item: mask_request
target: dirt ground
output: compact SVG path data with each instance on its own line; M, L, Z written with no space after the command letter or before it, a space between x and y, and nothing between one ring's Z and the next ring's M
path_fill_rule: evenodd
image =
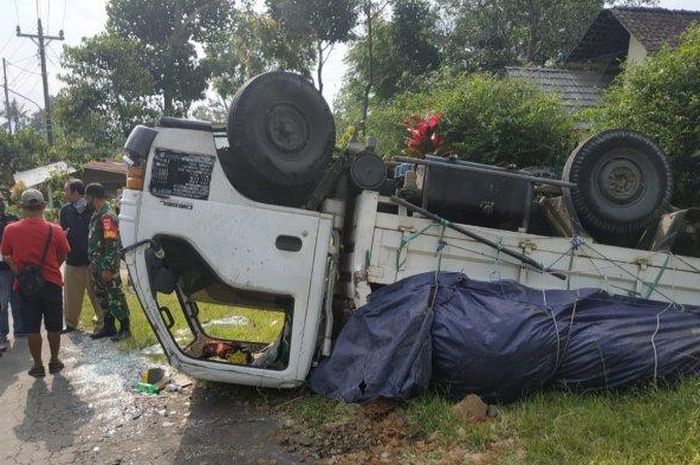
M289 446L282 445L276 438L284 434L284 426L265 408L256 406L250 401L255 391L230 386L204 383L187 387L183 391L151 396L134 393L132 386L141 371L152 364L140 356L120 353L110 341L92 341L84 333L74 333L63 338L62 357L67 367L62 374L35 379L25 374L31 363L25 339L11 340L12 348L0 357L0 464L190 464L256 464L260 465L310 463L310 459L289 452Z

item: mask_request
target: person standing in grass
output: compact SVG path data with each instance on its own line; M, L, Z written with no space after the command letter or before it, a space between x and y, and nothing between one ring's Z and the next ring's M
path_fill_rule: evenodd
M86 289L95 313L95 334L101 333L104 325L104 316L94 294L91 278L88 254L88 237L92 212L85 197L85 185L80 179L71 179L64 185L64 195L68 202L60 211L60 223L66 233L71 249L67 258L64 270L64 300L65 324L64 333L68 333L77 329L79 323Z
M88 243L88 251L95 294L104 313L104 327L102 332L94 334L94 338L106 337L110 336L114 342L130 336L130 329L129 310L122 287L122 282L120 274L121 252L121 243L119 235L118 219L106 201L104 187L100 184L94 183L87 186L86 191L86 198L94 212L91 219ZM115 321L119 321L120 327L117 333L114 325Z
M42 339L40 331L42 319L46 330L51 356L49 363L49 373L57 373L65 367L59 359L60 340L63 321L62 279L60 268L70 250L70 246L62 228L58 225L47 222L44 218L45 202L42 193L35 189L28 189L21 194L21 203L25 216L23 220L7 225L4 232L0 249L3 259L16 276L25 274L33 266L39 271L35 274L41 281L34 293L20 285L21 275L15 282L15 287L19 291L22 319L34 365L29 371L29 376L40 377L46 376L42 360Z
M2 261L0 256L0 353L8 349L8 344L7 337L9 334L9 310L11 305L13 320L13 328L15 337L22 336L24 332L18 303L13 290L14 276L7 263ZM4 197L0 192L0 243L6 226L19 220L17 216L7 213Z

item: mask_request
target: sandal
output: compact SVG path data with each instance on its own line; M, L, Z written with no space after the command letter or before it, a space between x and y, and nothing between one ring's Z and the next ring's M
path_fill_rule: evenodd
M36 378L43 377L47 376L46 375L45 368L41 366L34 365L28 372L29 375Z
M59 360L58 360L54 362L49 362L49 373L52 374L58 373L64 369L64 363Z

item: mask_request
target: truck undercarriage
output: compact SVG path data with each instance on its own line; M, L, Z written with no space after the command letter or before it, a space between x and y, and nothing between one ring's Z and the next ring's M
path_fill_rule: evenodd
M202 379L265 387L293 387L304 382L314 362L330 354L333 337L349 311L363 306L373 290L419 273L435 271L456 271L482 281L512 280L535 289L574 289L594 287L616 294L686 305L700 301L700 259L696 210L670 211L665 189L656 193L634 177L649 172L632 168L618 157L603 166L610 182L594 193L602 210L616 203L627 218L617 223L601 222L589 232L580 225L595 223L597 215L587 212L583 220L566 209L580 202L573 187L589 181L548 180L516 170L481 166L479 176L493 178L468 195L439 188L441 176L449 176L455 186L472 183L475 176L455 175L456 160L432 160L441 166L417 167L410 163L402 175L386 178L389 171L370 145L355 145L330 159L332 120L311 130L312 123L325 119L327 108L307 116L294 104L295 98L318 99L304 83L283 73L279 79L268 77L248 84L252 98L259 93L258 106L271 108L267 113L244 99L246 111L258 115L243 121L234 107L224 142L220 131L207 123L166 119L156 128L137 127L125 145L131 165L120 216L123 246L131 280L153 329L171 363L184 372ZM230 338L211 329L209 309L215 308L218 316L234 317L240 307L276 314L275 334L265 341ZM285 101L271 101L270 86L283 86ZM166 296L176 296L179 308L170 308L162 303ZM418 201L430 213L430 218L409 207ZM407 171L421 176L423 184L411 184ZM617 230L617 235L606 243L596 240ZM512 201L504 201L509 190L516 192ZM656 217L644 217L649 207ZM542 206L559 202L560 208ZM278 149L278 158L267 156Z

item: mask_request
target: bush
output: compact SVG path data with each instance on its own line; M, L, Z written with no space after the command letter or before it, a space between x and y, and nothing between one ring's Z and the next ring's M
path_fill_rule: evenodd
M379 151L385 156L397 155L402 151L406 132L401 123L413 114L423 115L434 112L442 112L445 116L438 130L445 136L445 147L460 158L483 163L502 164L514 163L521 167L542 164L560 167L573 147L573 121L562 108L555 96L549 95L522 81L500 79L490 75L467 75L448 76L442 75L423 84L421 90L401 94L384 106L372 109L367 126L367 133L379 138Z
M691 156L700 152L700 25L687 31L677 49L666 48L638 63L628 63L623 73L605 95L603 105L589 113L595 131L617 127L625 127L637 130L656 140L667 154L672 162L676 187L673 200L677 206L700 206L700 159Z

